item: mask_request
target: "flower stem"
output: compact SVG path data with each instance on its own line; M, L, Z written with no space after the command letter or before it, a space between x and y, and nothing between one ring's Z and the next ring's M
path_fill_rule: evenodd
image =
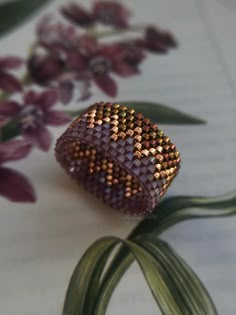
M112 36L120 35L125 33L132 32L137 32L142 31L147 27L144 25L133 25L126 29L121 29L119 30L115 29L99 32L93 32L93 36L97 39L100 39Z

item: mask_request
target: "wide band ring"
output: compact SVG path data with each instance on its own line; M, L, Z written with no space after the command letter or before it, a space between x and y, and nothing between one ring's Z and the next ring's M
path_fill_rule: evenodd
M159 202L162 196L178 172L180 165L180 160L179 153L176 148L158 127L147 118L134 110L118 104L100 102L91 106L78 118L73 122L58 140L56 146L56 157L61 165L74 179L80 183L89 191L98 197L103 199L105 203L116 209L120 209L123 213L135 216L145 216L149 215Z

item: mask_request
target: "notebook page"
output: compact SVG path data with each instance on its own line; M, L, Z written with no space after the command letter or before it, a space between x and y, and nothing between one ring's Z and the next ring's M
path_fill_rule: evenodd
M214 195L235 189L236 169L233 164L236 156L235 135L235 118L236 111L235 100L236 64L232 52L235 48L232 31L236 26L236 10L231 9L220 0L164 0L128 0L124 2L135 12L134 22L140 23L148 21L173 30L180 43L179 49L159 58L155 56L148 58L142 69L143 74L127 81L117 79L119 86L119 99L157 101L204 119L208 122L206 126L162 126L164 130L178 146L183 160L180 173L170 189L168 195L190 194L195 195ZM2 314L46 315L60 314L68 281L74 267L84 251L95 239L105 235L115 235L124 237L137 222L130 220L124 220L119 214L105 206L71 182L55 162L52 149L50 155L36 151L27 159L14 165L30 177L37 189L38 201L35 205L14 205L0 198L0 280L0 301ZM236 218L185 223L176 227L164 236L189 263L201 278L211 293L221 314L234 315L236 307L235 299L236 283L235 265L236 261L236 251L234 242L236 235ZM128 272L113 296L107 314L158 314L157 308L136 264ZM24 56L26 48L34 38L33 29L35 22L31 22L1 41L0 54L16 51ZM94 89L93 99L78 106L83 107L95 101L104 99L104 95L99 91ZM55 139L62 133L63 128L53 130ZM64 1L59 1L51 5L52 9Z

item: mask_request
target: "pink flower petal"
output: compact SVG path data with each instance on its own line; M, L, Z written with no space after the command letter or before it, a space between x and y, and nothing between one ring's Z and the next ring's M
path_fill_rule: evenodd
M59 97L61 102L65 105L66 105L71 101L73 96L74 86L73 82L68 80L64 80L59 83Z
M129 65L124 62L120 62L113 65L112 71L118 75L122 77L129 77L135 75L139 73L138 69Z
M115 97L117 94L117 86L114 80L109 76L96 76L98 77L94 77L94 79L98 87L106 94L111 97Z
M68 115L63 112L59 111L47 111L45 116L46 122L46 124L54 126L58 126L66 124L70 122L71 120L71 119Z
M0 143L0 164L10 161L17 160L21 159L25 157L30 153L32 146L30 143L24 140L10 140L12 141L4 142Z
M52 141L52 137L50 132L46 127L42 127L38 129L33 131L23 133L24 138L37 147L43 151L48 151L50 148Z
M13 93L11 92L16 92L21 91L22 88L21 85L20 81L14 76L6 72L0 71L0 89L1 89L8 92Z
M67 55L67 63L69 67L74 70L81 71L86 70L87 62L85 58L82 54L77 51L69 51Z
M23 60L21 58L13 56L8 56L6 57L1 57L0 60L0 69L8 69L17 68L21 66L23 62Z
M80 6L76 3L72 2L73 3L70 3L66 6L62 7L60 11L61 11L62 15L70 21L82 27L87 27L92 25L93 23L93 18L92 16L87 10Z
M41 93L37 99L35 103L36 104L42 108L42 109L46 109L52 107L59 99L59 94L57 89L51 89Z
M30 105L35 104L38 98L39 94L36 92L32 90L30 90L26 92L24 96L24 104L26 105Z
M20 106L17 102L13 101L0 101L0 115L10 117L12 117L19 113L20 107Z
M105 25L111 25L117 28L127 28L128 26L128 20L130 16L130 12L127 8L117 1L103 1L99 0L101 1L95 1L93 8L93 11L95 19Z
M46 56L36 55L36 54L29 58L29 59L27 63L29 72L32 79L39 84L44 85L49 82L57 78L62 72L62 68L63 70L64 63L59 57L50 55Z
M0 169L0 195L1 195L12 201L17 202L34 202L36 199L35 191L30 182L24 175L14 170L8 168L2 167Z

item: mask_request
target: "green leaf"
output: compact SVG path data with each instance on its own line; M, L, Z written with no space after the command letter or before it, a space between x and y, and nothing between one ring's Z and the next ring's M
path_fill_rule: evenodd
M84 108L83 109L77 110L70 110L62 111L70 117L73 118L75 118L79 116L88 109Z
M205 121L201 119L192 116L184 113L162 104L151 102L143 101L145 102L133 101L120 101L119 104L135 109L136 111L141 113L146 117L159 124L172 124L179 125L191 124L189 125L198 124L205 124Z
M14 120L12 120L0 128L0 142L3 141L1 142L7 141L20 135L20 131L18 127L17 122Z
M5 2L0 4L0 37L22 23L47 3L51 1L52 0L14 0L16 1L11 1Z
M88 314L87 309L89 310L91 301L93 297L93 292L97 290L98 285L101 276L104 270L106 261L116 245L121 241L117 238L113 237L107 237L99 240L93 243L87 250L79 262L75 269L73 273L68 287L64 304L63 313L65 315L77 315Z
M127 245L138 263L148 284L154 298L159 306L160 309L164 315L177 315L190 314L186 312L186 308L179 296L173 287L169 285L170 279L165 270L165 268L157 257L151 252L140 242L128 241L124 241L125 245Z
M161 234L163 231L179 222L191 219L211 218L218 217L224 217L236 215L236 192L233 193L211 198L201 197L189 197L185 196L179 197L171 197L160 203L158 207L154 210L153 215L139 223L129 236L128 239L134 239L138 236L146 234L153 234L155 237ZM134 259L125 245L123 244L111 261L109 266L107 269L101 282L100 288L97 294L94 304L94 308L98 307L101 300L103 301L104 314L110 298L115 288L118 284L127 269L132 263Z
M205 124L205 121L203 120L184 113L158 103L129 101L125 102L126 101L122 101L118 104L132 108L141 113L146 117L150 118L154 122L161 124L167 124L184 125ZM76 117L82 114L87 109L83 109L76 111L65 111L71 117Z
M224 217L236 215L236 191L234 192L215 197L203 197L185 196L171 197L166 199L157 206L150 217L145 219L141 221L133 231L130 236L131 238L137 235L148 233L153 233L159 235L165 230L178 223L186 220L193 219L211 218Z
M206 315L216 315L217 313L215 306L212 300L203 284L194 272L182 258L166 243L152 235L143 235L135 240L138 244L142 246L154 257L156 261L160 263L163 269L163 276L166 280L167 285L172 291L175 297L175 299L180 305L183 314Z
M119 252L120 254L112 258L105 272L102 279L101 279L99 287L93 297L93 299L91 302L91 307L90 312L85 315L94 315L99 309L99 315L105 315L107 307L113 292L116 287L120 281L126 271L135 259L129 250L123 243L121 249Z

